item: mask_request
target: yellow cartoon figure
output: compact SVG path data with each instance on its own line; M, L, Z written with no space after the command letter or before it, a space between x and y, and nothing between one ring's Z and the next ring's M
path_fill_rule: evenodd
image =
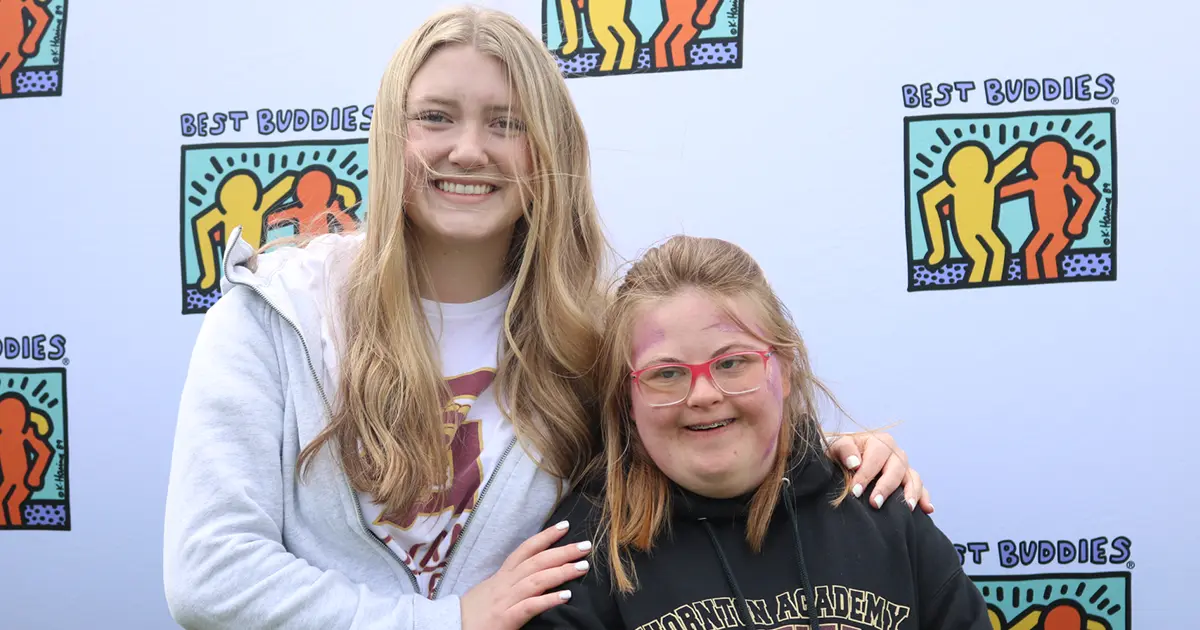
M270 185L265 191L256 175L248 171L238 171L227 176L218 187L215 204L201 212L194 218L194 228L201 273L199 287L204 290L210 289L217 281L217 274L214 243L223 237L213 232L219 227L225 235L238 226L242 227L242 239L257 247L263 243L264 231L264 214L292 191L296 177L294 173L285 174Z
M918 193L921 214L928 238L929 252L926 263L933 268L945 261L949 238L942 226L943 217L947 218L963 253L971 261L967 283L1003 281L1010 248L998 232L998 192L1001 182L1025 163L1029 143L1019 143L994 162L986 146L976 141L966 141L951 150L945 161L943 176Z
M586 12L592 38L604 52L598 69L603 72L612 72L616 66L623 70L632 70L639 45L639 38L629 19L631 0L559 0L561 18L565 33L565 41L561 51L562 55L568 56L578 51L582 37L582 25L576 12Z

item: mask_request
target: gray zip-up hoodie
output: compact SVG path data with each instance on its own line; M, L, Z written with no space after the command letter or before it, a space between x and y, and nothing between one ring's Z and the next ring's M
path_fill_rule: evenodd
M366 529L358 502L331 448L324 449L301 480L296 475L296 455L327 423L337 376L338 313L335 294L361 236L325 235L303 248L284 248L258 256L236 228L228 237L221 298L204 316L181 397L166 503L164 537L164 584L170 614L183 628L255 630L267 628L338 630L461 629L459 596L494 573L519 544L538 531L554 506L557 484L528 457L525 449L512 444L481 492L478 504L449 557L447 569L433 600L415 593L415 579L393 552Z

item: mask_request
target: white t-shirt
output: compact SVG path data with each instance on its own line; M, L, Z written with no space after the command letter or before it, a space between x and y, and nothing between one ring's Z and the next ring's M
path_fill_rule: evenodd
M500 456L514 437L513 426L500 414L495 397L494 381L504 313L512 288L511 284L500 291L471 304L440 304L441 319L437 303L423 301L425 312L439 346L444 374L455 396L445 410L446 433L452 432L457 417L463 421L451 441L454 475L452 489L444 494L444 501L432 500L403 514L382 514L382 509L369 494L360 493L359 500L370 529L405 562L416 578L421 593L430 598L444 573L448 552L460 534Z

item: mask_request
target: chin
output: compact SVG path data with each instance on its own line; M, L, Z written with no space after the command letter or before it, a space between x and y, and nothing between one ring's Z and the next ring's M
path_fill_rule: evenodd
M454 242L466 244L484 242L498 237L497 231L484 229L479 223L464 225L455 225L435 224L428 232L439 240L447 242Z
M744 472L724 469L717 471L704 470L692 475L690 483L683 485L693 492L700 495L718 499L731 498L752 491L757 484L751 484L746 481L747 477Z
M413 221L414 227L438 240L448 242L475 243L487 242L500 238L507 238L511 235L515 221L510 224L502 224L488 211L465 211L456 209L434 208L431 212L427 210L422 212L418 220Z

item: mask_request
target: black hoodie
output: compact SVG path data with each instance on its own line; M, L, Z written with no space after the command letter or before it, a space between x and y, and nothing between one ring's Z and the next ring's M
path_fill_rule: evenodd
M962 570L958 554L949 540L921 510L910 511L899 489L878 511L867 504L871 487L858 500L851 495L836 509L829 503L842 486L842 475L826 457L811 454L790 470L760 554L754 554L745 538L750 495L724 501L701 497L676 486L672 487L672 520L649 554L632 554L639 590L629 595L612 592L604 541L593 540L600 513L598 497L578 491L566 497L546 524L569 520L570 528L559 545L591 540L596 544L587 574L552 590L571 589L572 599L531 620L526 629L561 628L663 630L723 629L818 630L991 630L985 603L979 591Z

